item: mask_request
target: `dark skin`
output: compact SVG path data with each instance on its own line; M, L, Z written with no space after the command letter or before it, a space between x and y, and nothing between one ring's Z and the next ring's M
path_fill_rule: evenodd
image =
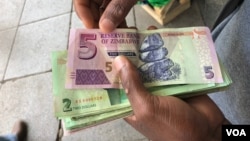
M140 79L137 69L125 56L120 56L114 59L114 65L120 77L123 86L126 92L134 112L132 116L125 119L128 123L140 132L151 140L160 141L221 141L221 125L224 124L229 124L229 123L224 116L220 110L210 98L206 95L199 96L186 99L181 99L171 96L156 96L149 93L145 88L143 84Z
M99 28L104 32L110 32L114 30L115 28L119 27L123 28L127 27L126 23L125 18L130 10L137 1L138 0L129 0L125 2L122 0L74 0L74 6L76 10L76 12L78 16L86 27L89 28Z
M171 96L155 96L148 92L141 81L136 67L125 57L121 56L114 59L114 66L118 73L129 100L133 109L133 115L124 119L137 130L150 139L156 141L221 141L221 126L224 124L230 124L217 106L206 94L186 99L181 99ZM119 27L126 27L124 20L129 11L136 2L135 0L132 0L125 2L121 0L104 1L100 0L74 0L74 4L79 17L87 28L99 28L104 32L110 32ZM155 27L151 27L148 29L155 29ZM105 18L107 22L103 22Z

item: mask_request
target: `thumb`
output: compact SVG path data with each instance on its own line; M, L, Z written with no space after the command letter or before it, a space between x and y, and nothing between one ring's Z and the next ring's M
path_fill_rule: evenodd
M112 31L119 25L126 20L125 19L125 18L130 10L134 5L137 1L138 0L130 0L126 1L122 0L112 0L108 5L105 10L100 20L99 25L100 29L104 32L110 32Z
M119 56L115 58L114 62L114 66L118 73L118 75L120 78L124 89L126 93L131 105L133 109L135 114L141 111L141 107L148 104L148 102L147 102L151 96L147 90L145 88L138 73L137 69L126 57L122 56Z

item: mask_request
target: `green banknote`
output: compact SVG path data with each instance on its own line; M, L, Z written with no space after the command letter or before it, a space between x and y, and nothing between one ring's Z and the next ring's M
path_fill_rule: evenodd
M222 65L222 63L220 63L221 70L222 74L222 77L224 81L223 83L219 83L201 84L188 84L180 85L162 86L149 88L148 90L155 95L165 96L168 95L173 95L177 97L184 98L193 96L198 95L204 94L221 91L225 90L228 87L232 84L232 81L229 75L225 69Z
M93 115L93 113L99 114L105 112L115 110L113 109L125 108L131 106L123 90L117 89L87 89L71 90L65 89L65 84L66 64L67 52L65 51L52 52L52 62L53 84L54 106L55 115L58 117L65 117L81 115Z
M125 116L131 115L132 111L131 107L127 107L129 108L126 108L115 110L94 115L90 116L82 116L72 117L64 118L62 119L64 126L66 130L70 130L81 129L96 125L110 121L115 120L117 119L127 117Z
M116 119L124 117L129 115L132 111L131 107L126 95L122 89L79 89L71 90L65 89L64 85L65 81L67 50L61 51L53 52L52 56L53 87L54 101L55 115L63 120L64 123L67 130L75 130L92 126ZM152 94L156 95L167 96L188 97L223 90L229 86L232 82L231 78L225 70L223 66L220 65L223 79L223 83L196 84L174 85L153 87L148 89ZM92 104L96 106L87 106Z
M224 79L224 83L214 84L209 84L203 85L205 84L197 85L182 85L172 86L162 87L162 86L149 89L154 95L159 95L164 96L169 95L173 95L184 98L184 97L188 97L212 92L219 91L223 90L232 83L232 82L226 71L222 67L222 74ZM124 108L111 111L107 111L103 112L103 113L86 116L81 116L64 118L63 120L65 129L63 129L68 131L66 132L74 132L74 130L84 129L88 127L93 126L107 122L113 120L125 117L130 115L132 111L131 107L127 107L129 108Z

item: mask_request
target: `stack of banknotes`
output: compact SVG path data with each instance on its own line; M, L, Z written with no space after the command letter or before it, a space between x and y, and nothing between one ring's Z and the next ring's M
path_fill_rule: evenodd
M211 36L210 30L206 27L191 27L187 28L169 28L153 30L141 31L133 29L118 29L111 33L103 33L98 29L71 29L68 50L52 52L53 93L54 97L54 106L55 116L62 120L65 135L78 131L85 128L128 116L132 113L132 109L124 91L117 73L112 64L115 57L121 55L125 56L137 67L146 88L154 95L169 96L176 96L182 98L224 90L232 83L230 77L218 59Z

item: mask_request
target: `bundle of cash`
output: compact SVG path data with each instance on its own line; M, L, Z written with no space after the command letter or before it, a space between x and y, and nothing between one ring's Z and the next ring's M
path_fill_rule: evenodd
M53 52L52 57L53 89L55 117L62 119L65 135L85 128L128 116L132 113L132 109L128 100L126 94L122 88L121 81L113 68L112 62L116 56L121 55L125 56L136 66L146 88L154 95L169 96L177 96L181 98L223 90L232 83L230 77L219 61L216 53L209 29L206 27L189 27L191 28L162 29L147 31L139 31L131 29L118 29L111 33L103 33L98 29L72 29L70 35L69 46L68 50Z

